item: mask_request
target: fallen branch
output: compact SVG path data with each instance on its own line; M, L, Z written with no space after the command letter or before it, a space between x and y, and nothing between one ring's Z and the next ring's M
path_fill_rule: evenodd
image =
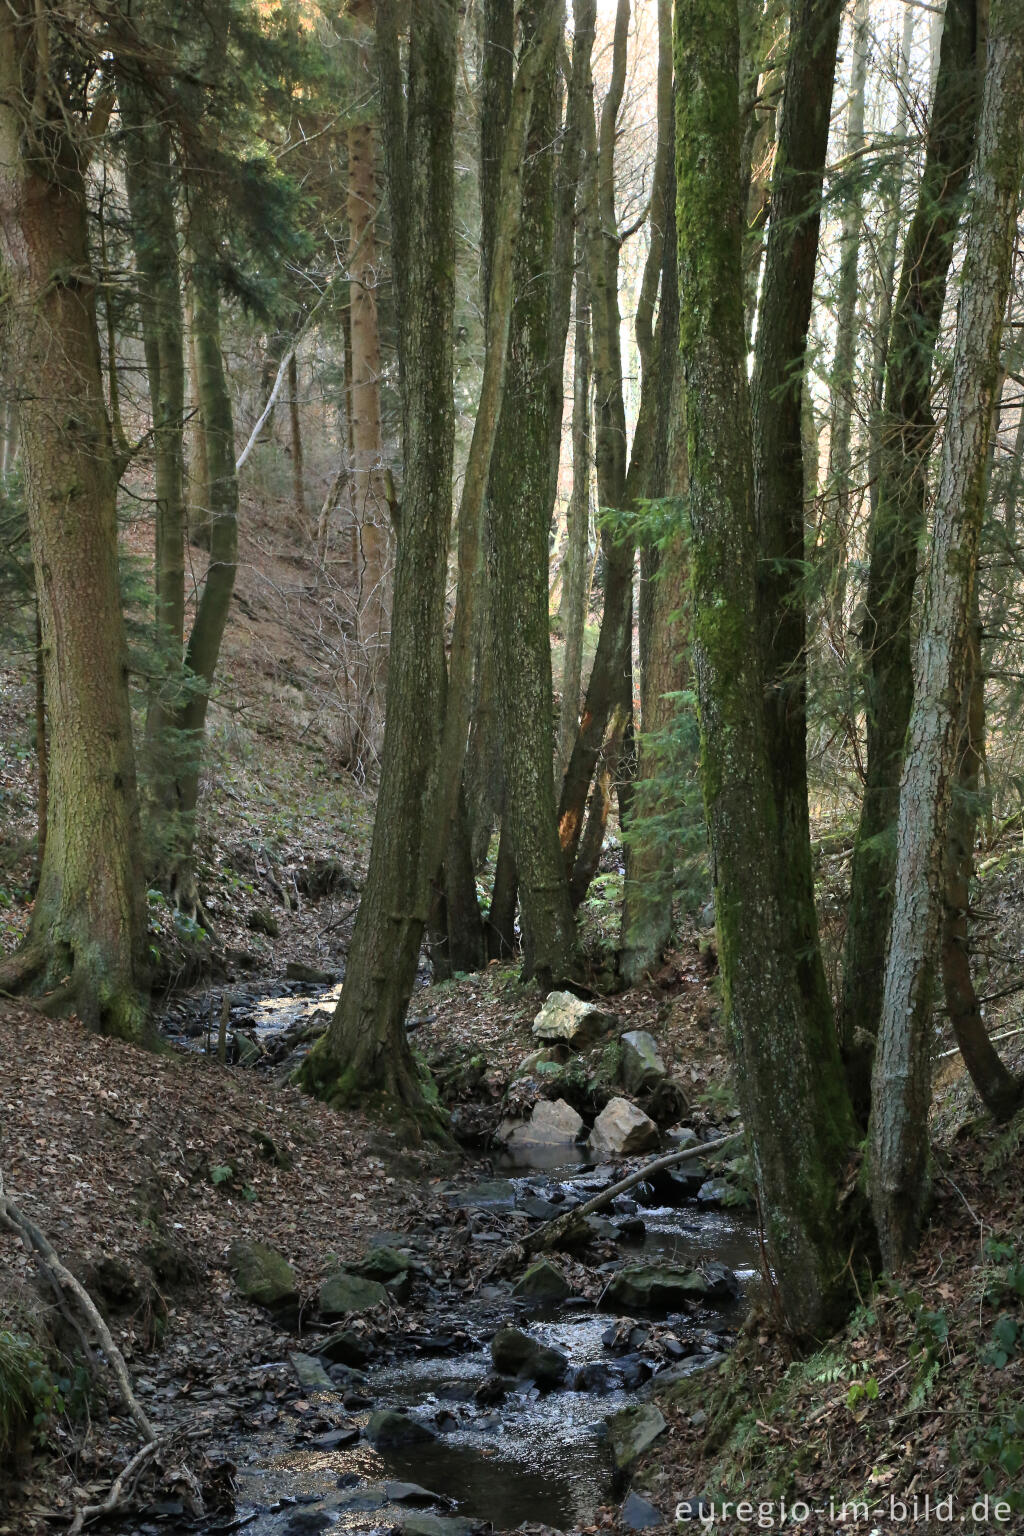
M125 1485L138 1474L165 1442L154 1439L147 1442L129 1461L114 1481L106 1497L101 1503L78 1506L67 1536L79 1536L86 1521L110 1514L121 1505Z
M569 1227L606 1206L615 1198L656 1173L722 1150L741 1141L744 1133L739 1131L706 1143L697 1143L674 1152L664 1154L635 1170L580 1205L546 1222L520 1242L510 1246L480 1279L482 1283L511 1263L517 1263L527 1256L555 1245Z
M6 1193L2 1175L0 1171L0 1224L20 1237L27 1247L35 1253L38 1262L50 1278L79 1308L94 1331L115 1375L125 1404L132 1419L147 1442L155 1442L156 1435L134 1393L126 1363L101 1314L86 1290L60 1259L49 1240L37 1225L18 1208Z

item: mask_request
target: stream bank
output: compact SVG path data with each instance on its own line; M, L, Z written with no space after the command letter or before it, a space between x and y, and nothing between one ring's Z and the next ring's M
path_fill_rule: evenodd
M667 1146L698 1143L698 1131L680 1122L659 1135L636 1104L612 1092L608 1062L612 1045L636 1099L666 1098L664 1063L633 1054L623 1069L614 1016L569 1042L562 1024L528 1056L500 1102L513 1112L492 1128L490 1156L473 1158L455 1178L439 1180L432 1220L399 1232L379 1232L350 1272L390 1277L385 1325L358 1310L332 1321L314 1309L279 1358L258 1361L249 1373L246 1395L263 1399L229 1449L237 1468L234 1519L257 1536L294 1536L333 1528L445 1536L531 1524L577 1531L627 1498L631 1437L649 1435L659 1416L653 1400L665 1384L723 1361L757 1280L758 1247L749 1212L727 1204L730 1187L699 1162L637 1185L569 1236L566 1249L505 1275L488 1273L508 1245L609 1187L643 1158L615 1152L595 1161L595 1130L564 1099L541 1096L605 1077L603 1116L627 1147L642 1119ZM325 1024L339 988L325 979L291 983L281 993L234 995L230 1000L234 1059L248 1060L256 1074L286 1075ZM171 1027L194 1049L207 1048L202 1022L213 1010L201 1004L190 1012L180 1005ZM623 1505L626 1527L654 1519L634 1498ZM716 1140L722 1127L699 1115L701 1140ZM412 1013L413 1030L428 1021Z

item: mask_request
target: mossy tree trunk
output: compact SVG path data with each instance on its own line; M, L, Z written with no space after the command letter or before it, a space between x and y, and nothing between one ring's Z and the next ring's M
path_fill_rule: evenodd
M548 541L551 511L551 428L550 373L562 360L551 356L552 286L537 276L551 271L554 259L554 147L559 117L554 70L534 91L522 186L522 213L513 269L513 301L505 393L494 446L489 485L492 531L490 617L501 730L505 794L503 815L508 824L518 875L527 971L551 985L580 974L581 965L565 866L558 843L553 768L553 704L548 606ZM530 2L523 10L524 35L531 36L544 6Z
M392 228L392 260L398 313L405 473L399 521L382 769L368 874L350 948L344 989L329 1031L301 1069L302 1083L334 1103L368 1103L375 1097L421 1122L431 1119L404 1028L438 860L425 848L424 822L436 813L438 760L445 702L443 635L454 435L453 358L454 274L454 134L457 15L455 0L412 0L407 82L400 66L397 7L393 0L378 0L376 39Z
M700 707L704 791L712 844L725 1001L738 1063L738 1082L774 1283L788 1326L801 1338L819 1338L843 1316L851 1288L852 1201L844 1204L855 1132L830 1018L808 1008L778 891L777 818L756 620L755 586L758 549L754 518L751 431L747 386L740 179L739 32L735 0L678 0L676 11L678 222L681 342L692 522L693 653Z
M378 208L376 124L369 108L348 129L348 174L347 211L349 224L351 377L349 398L353 453L352 489L358 532L359 560L356 623L358 656L354 713L360 739L353 744L360 758L375 759L380 751L383 728L383 706L386 689L390 587L391 541L387 490L384 482L383 441L381 418L381 362L376 290L379 254L375 231ZM350 0L348 9L357 41L356 69L368 82L372 67L373 0Z
M126 1038L139 1038L144 1025L143 987L146 926L125 636L119 591L115 461L106 411L88 239L84 143L74 138L75 112L49 69L50 47L59 44L48 14L14 5L0 18L0 236L8 314L6 371L17 395L30 534L36 578L50 733L48 825L40 878L28 939L0 979L2 987L35 983L46 989L67 986L68 1000L89 1025Z
M820 956L811 859L806 754L806 707L805 486L801 431L806 351L818 247L821 197L843 0L797 0L792 9L770 201L771 208L758 319L751 393L755 511L760 553L757 596L760 643L765 660L765 709L775 805L776 879L803 994L811 1011L825 1019L831 1016L831 1001Z
M1002 329L1012 270L1019 195L1024 168L1024 37L1017 0L993 0L990 11L987 62L973 173L973 194L964 258L946 423L935 503L933 542L915 670L915 690L900 792L893 916L873 1077L870 1131L872 1204L884 1261L893 1270L912 1252L921 1229L928 1188L928 1141L933 975L943 895L943 874L960 714L969 652L969 635Z
M872 1055L881 1010L886 948L891 923L900 773L913 696L912 612L919 546L924 532L928 457L934 425L931 408L933 358L945 301L947 279L977 124L977 0L949 0L945 13L935 91L918 198L906 241L887 357L883 408L879 431L878 489L868 531L868 577L862 633L867 760L865 786L852 866L850 904L843 960L843 991L839 1015L839 1031L857 1112L867 1121Z

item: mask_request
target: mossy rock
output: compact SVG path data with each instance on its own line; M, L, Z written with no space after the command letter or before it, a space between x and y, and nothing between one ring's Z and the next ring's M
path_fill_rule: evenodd
M366 1438L375 1449L383 1450L392 1448L426 1444L437 1439L436 1433L418 1420L397 1410L384 1409L373 1412L366 1426Z
M352 1273L367 1278L377 1280L383 1283L405 1274L411 1267L412 1261L410 1257L387 1245L382 1245L368 1251L364 1259L350 1266Z
M623 1409L606 1420L608 1439L616 1470L621 1473L627 1471L638 1458L666 1428L666 1420L657 1406L651 1403L642 1403Z
M562 1271L547 1259L540 1259L529 1267L515 1284L512 1293L516 1299L538 1305L560 1302L571 1294L571 1289Z
M319 1308L321 1315L327 1318L343 1317L370 1310L387 1300L387 1292L379 1281L343 1270L339 1270L324 1280L319 1289Z
M298 1288L295 1273L288 1261L276 1250L264 1244L247 1240L236 1240L229 1251L229 1267L233 1275L237 1291L246 1299L268 1308L284 1307L298 1299Z

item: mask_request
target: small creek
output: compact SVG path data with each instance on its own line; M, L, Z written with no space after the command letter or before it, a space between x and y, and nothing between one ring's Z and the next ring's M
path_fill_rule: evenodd
M747 1213L699 1201L694 1194L668 1205L654 1203L664 1194L639 1185L603 1214L617 1220L633 1218L634 1241L617 1243L614 1259L598 1267L611 1277L624 1264L669 1264L691 1269L714 1261L728 1266L738 1279L738 1299L680 1314L630 1312L637 1329L621 1328L621 1312L599 1300L596 1308L578 1298L530 1310L511 1297L509 1282L483 1284L476 1295L452 1299L432 1284L426 1334L392 1336L390 1350L322 1399L326 1414L364 1429L373 1411L394 1408L427 1425L434 1435L424 1443L377 1450L364 1439L330 1449L298 1444L283 1421L237 1443L237 1525L256 1536L310 1536L324 1529L387 1531L418 1515L456 1517L509 1530L528 1520L567 1530L591 1523L598 1507L620 1497L605 1436L605 1417L647 1396L647 1382L665 1369L688 1374L728 1347L758 1276L758 1243ZM497 1241L486 1219L540 1200L564 1210L612 1182L612 1169L587 1165L583 1147L545 1156L493 1161L476 1184L454 1180L446 1198L455 1218L481 1219L479 1241ZM490 1338L508 1322L568 1355L567 1385L542 1393L531 1383L516 1383L499 1402L478 1391L492 1373ZM265 1045L334 1001L338 988L321 989L311 998L298 988L284 997L236 1000L231 1013ZM429 1262L430 1235L391 1235L388 1241L403 1242ZM201 1049L196 1036L171 1024L168 1034ZM441 1496L436 1501L410 1493L404 1483ZM435 1527L437 1536L458 1536L455 1525ZM346 1388L357 1395L341 1414ZM316 1407L316 1391L303 1394Z

